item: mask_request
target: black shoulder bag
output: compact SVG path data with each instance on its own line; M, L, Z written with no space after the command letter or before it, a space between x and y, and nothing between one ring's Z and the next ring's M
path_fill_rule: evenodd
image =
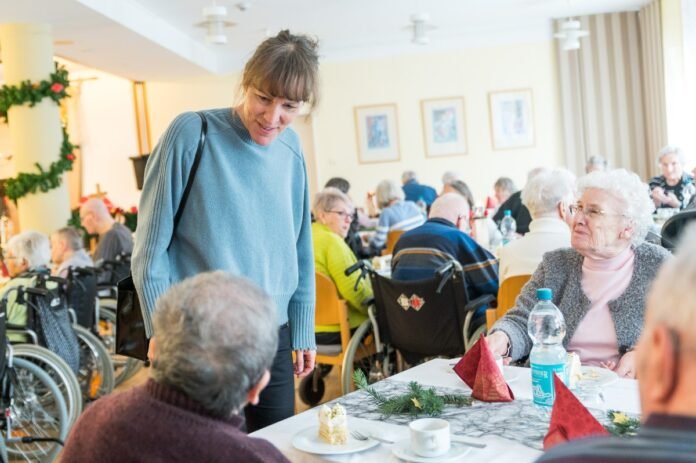
M116 338L115 349L118 354L146 361L149 345L149 340L146 335L143 315L139 297L134 286L132 274L117 283L118 292L116 326ZM200 161L205 143L207 130L207 121L204 113L198 112L202 122L201 133L194 160L187 183L174 219L172 234L168 248L171 244L190 192Z

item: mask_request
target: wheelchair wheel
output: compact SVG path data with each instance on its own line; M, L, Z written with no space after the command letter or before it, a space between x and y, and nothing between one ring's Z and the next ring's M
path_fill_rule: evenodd
M13 358L13 368L7 372L13 388L9 417L5 417L9 423L9 431L6 427L6 442L8 455L10 461L53 462L61 450L61 446L58 442L50 441L27 443L22 443L21 439L29 437L45 439L58 439L62 444L68 433L70 425L65 401L59 388L48 373L30 361L20 358ZM47 402L46 397L52 399Z
M368 333L372 326L370 319L367 319L357 328L348 344L343 360L341 371L341 379L342 395L348 394L352 389L353 382L352 377L354 368L355 358L358 349L364 336Z
M321 375L317 378L316 385L316 389L314 386L314 373L307 376L302 379L299 386L299 396L303 403L313 407L317 405L323 398L325 391L325 383Z
M38 366L49 374L49 375L58 386L68 410L69 425L72 426L82 412L82 396L80 386L77 377L61 357L49 350L42 347L31 344L21 344L13 346L13 359L25 359Z
M102 342L110 354L113 368L114 384L117 386L136 374L144 364L139 360L116 354L115 351L116 329L116 318L115 305L111 309L110 300L100 301L99 320L99 336Z
M78 379L82 393L84 403L94 400L100 397L111 393L114 387L114 374L112 361L109 353L99 339L93 334L83 327L78 325L72 325L77 337L80 348L80 365L78 375Z

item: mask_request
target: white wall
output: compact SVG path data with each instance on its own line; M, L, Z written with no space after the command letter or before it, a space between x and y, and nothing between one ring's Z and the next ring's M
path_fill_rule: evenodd
M345 176L352 184L351 196L358 202L384 178L399 180L402 170L411 169L419 173L420 181L440 190L442 174L449 169L460 172L479 201L492 192L492 185L499 176L510 176L521 188L528 170L538 165L559 165L563 160L559 91L557 85L554 49L552 41L492 48L468 49L453 53L427 55L326 65L322 66L323 96L315 121L316 149L320 184L333 176ZM533 148L493 151L491 143L488 104L488 91L531 88L533 93L534 118L536 129L536 144ZM452 96L464 96L468 155L440 158L425 158L420 100ZM395 102L398 108L399 140L401 160L397 162L374 164L358 164L356 131L353 106Z

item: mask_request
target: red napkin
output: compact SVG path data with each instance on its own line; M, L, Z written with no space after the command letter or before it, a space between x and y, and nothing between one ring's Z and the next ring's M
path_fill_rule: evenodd
M514 400L514 394L507 384L503 375L496 364L495 359L487 344L485 337L481 337L477 342L462 358L455 366L454 370L457 374L472 390L472 397L479 400L487 402L509 402Z
M585 407L569 390L556 374L554 374L555 399L552 410L549 429L544 439L544 449L546 450L560 443L590 436L600 436L609 434L606 430Z

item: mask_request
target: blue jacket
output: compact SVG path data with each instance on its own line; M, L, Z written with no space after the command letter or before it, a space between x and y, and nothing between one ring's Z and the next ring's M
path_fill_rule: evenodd
M426 185L418 183L415 179L412 179L402 186L402 188L405 194L405 200L416 202L421 198L429 208L437 197L437 193L435 189Z

